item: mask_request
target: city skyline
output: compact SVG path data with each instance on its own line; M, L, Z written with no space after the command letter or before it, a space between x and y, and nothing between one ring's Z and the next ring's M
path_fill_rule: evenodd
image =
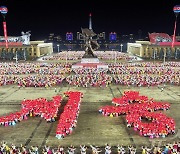
M161 0L157 1L153 0L144 5L139 1L134 2L126 1L121 4L118 4L122 2L113 1L109 2L101 0L97 2L94 0L88 2L82 1L76 1L70 2L66 1L60 2L56 0L49 2L44 1L40 0L38 2L34 0L29 0L25 2L22 0L1 0L0 5L5 5L8 9L8 13L6 17L7 25L7 31L9 36L16 36L21 35L21 31L31 31L31 39L44 39L48 37L49 33L55 33L56 35L60 35L64 37L66 32L70 32L75 33L81 31L81 27L84 28L88 28L89 24L89 14L92 13L92 29L97 33L104 32L108 33L115 32L119 35L129 34L132 33L138 36L138 31L142 30L142 35L145 36L149 32L165 32L172 36L174 26L175 16L173 12L173 7L178 4L177 0ZM178 18L177 26L176 35L180 32L180 23ZM0 25L0 35L3 35L3 29ZM1 23L3 19L1 15L0 19Z

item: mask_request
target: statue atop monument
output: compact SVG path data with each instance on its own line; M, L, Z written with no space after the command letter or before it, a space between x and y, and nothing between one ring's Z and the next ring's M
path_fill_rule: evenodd
M94 55L93 51L98 49L99 47L99 45L95 39L93 39L93 36L96 36L96 33L95 33L91 30L87 28L81 28L83 37L85 42L85 56L84 54L83 58L96 58L98 57Z
M30 38L31 34L29 33L32 31L23 32L22 30L21 34L22 34L21 38L22 38L24 46L25 45L30 45Z

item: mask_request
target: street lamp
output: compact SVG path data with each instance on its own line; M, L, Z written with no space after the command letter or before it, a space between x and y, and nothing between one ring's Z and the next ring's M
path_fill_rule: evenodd
M3 18L3 25L4 31L4 35L6 46L7 49L8 47L8 43L7 30L6 22L5 18L8 11L7 7L3 6L0 6L0 13L2 14Z
M68 51L70 51L70 50L69 48L66 52L66 63L67 65L68 57Z
M24 53L24 59L26 62L26 53L25 49L23 49Z
M165 64L166 55L166 51L164 49L164 61L163 59L164 63Z
M114 50L115 56L115 62L116 64L117 54L116 56L117 52L115 51Z
M121 46L121 53L122 51L123 44L119 45Z
M59 52L59 44L57 44L58 50L58 54Z
M153 55L154 61L155 63L156 53L155 52L157 51L153 50Z
M17 51L16 49L16 55L15 59L16 61L16 65L18 62Z

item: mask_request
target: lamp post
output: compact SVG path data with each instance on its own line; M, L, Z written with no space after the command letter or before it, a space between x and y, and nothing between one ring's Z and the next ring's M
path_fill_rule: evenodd
M58 50L58 54L59 52L59 44L57 44Z
M24 59L26 62L26 53L25 49L23 49L24 53Z
M66 63L67 65L68 54L69 48L66 52Z
M172 48L174 47L175 37L176 31L177 19L180 12L180 5L177 5L173 7L173 10L175 14L175 20L174 31L173 35Z
M175 47L175 59L177 59L178 52L178 48L176 49Z
M164 65L165 63L166 55L166 51L164 49Z
M123 44L119 45L121 46L121 53L122 51Z
M115 55L115 64L116 62L117 56L116 53L117 55L116 51L114 51Z
M153 53L154 63L155 61L156 55L155 51L156 52L154 49Z
M16 49L16 55L15 60L16 58L16 65L18 62L17 51Z
M3 18L3 23L4 35L6 48L8 48L8 41L7 32L6 19L5 18L8 11L7 7L3 6L0 6L0 13L2 14Z

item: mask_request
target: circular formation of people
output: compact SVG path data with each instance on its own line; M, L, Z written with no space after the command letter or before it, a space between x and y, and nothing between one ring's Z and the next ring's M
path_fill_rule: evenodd
M126 63L112 63L108 64L108 69L88 68L82 68L72 69L72 64L68 63L38 63L40 62L32 63L10 63L4 62L6 63L0 63L0 86L7 85L16 84L20 87L46 87L46 88L60 85L64 81L71 85L81 87L106 87L110 84L122 85L131 86L140 86L138 87L145 86L149 87L152 86L158 86L162 84L180 85L180 62L174 62L158 63L148 62Z

